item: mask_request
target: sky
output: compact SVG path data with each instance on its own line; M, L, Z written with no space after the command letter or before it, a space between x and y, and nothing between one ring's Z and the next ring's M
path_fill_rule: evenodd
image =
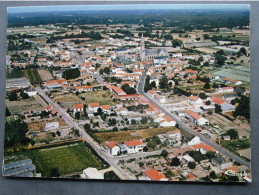
M135 5L130 4L126 5L125 4L123 5L84 5L56 6L42 6L14 7L9 7L8 9L8 13L13 13L34 12L55 11L76 11L97 10L136 10L141 9L139 10L146 9L244 9L249 10L249 5L247 4L138 4L140 5L133 4Z

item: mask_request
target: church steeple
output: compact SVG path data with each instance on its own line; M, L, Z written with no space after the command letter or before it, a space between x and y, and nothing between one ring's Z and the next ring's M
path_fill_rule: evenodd
M145 45L144 41L143 32L142 35L140 45L140 54L139 52L141 62L143 62L145 59Z

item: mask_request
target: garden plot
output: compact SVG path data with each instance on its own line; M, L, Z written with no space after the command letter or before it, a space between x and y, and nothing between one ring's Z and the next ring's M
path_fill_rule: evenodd
M230 78L232 79L244 81L249 83L250 81L250 69L249 67L241 66L232 66L234 67L224 68L218 71L211 73L218 76Z

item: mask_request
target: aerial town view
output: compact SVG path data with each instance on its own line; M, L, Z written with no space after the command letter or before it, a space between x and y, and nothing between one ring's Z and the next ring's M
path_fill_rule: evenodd
M89 179L187 182L251 182L250 103L250 5L172 5L131 4L126 6L118 5L74 6L16 7L8 9L6 72L6 99L4 160L2 170L4 176L19 177Z

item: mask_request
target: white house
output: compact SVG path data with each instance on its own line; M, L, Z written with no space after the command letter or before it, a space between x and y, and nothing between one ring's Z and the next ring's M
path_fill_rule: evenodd
M83 174L82 177L86 179L104 179L104 177L96 168L92 168L90 167L88 168L83 170Z
M119 111L121 115L127 115L128 113L128 112L127 108L123 107L122 107L118 109L120 110Z
M100 107L99 103L90 103L88 106L89 110L93 112L98 112L98 108Z
M195 161L192 157L187 154L183 156L182 157L181 159L182 163L196 162Z
M199 143L201 144L193 145L192 146L193 150L198 151L199 151L203 154L205 154L209 151L214 151L212 152L217 151L215 149L208 145L204 143Z
M196 145L201 143L200 138L201 137L195 136L193 139L188 142L188 144L189 146Z
M190 118L191 120L192 118L192 122L197 125L200 126L208 125L209 123L209 121L200 115L199 115L196 113L190 110L187 110L186 113L186 117Z
M190 97L189 95L188 102L189 104L194 105L202 105L203 103L202 99L196 96L191 95Z
M83 104L77 104L73 105L73 110L74 114L76 112L83 112L84 106Z
M142 152L145 145L141 140L135 140L133 141L126 141L125 140L124 145L127 151L127 153L132 154L140 152Z
M168 139L175 139L180 140L181 138L181 134L180 130L177 129L177 130L167 132L167 135Z
M79 86L75 87L76 89L76 91L81 92L85 91L83 92L89 92L93 91L93 86Z
M234 88L232 87L221 87L223 88L219 88L215 90L216 95L217 94L226 93L233 93L234 92Z
M120 149L119 145L117 141L109 141L111 142L107 143L107 149L112 156L116 156L119 155L120 151Z
M154 94L154 98L157 102L158 101L163 104L164 103L166 102L166 98L167 97L156 94L155 96Z

